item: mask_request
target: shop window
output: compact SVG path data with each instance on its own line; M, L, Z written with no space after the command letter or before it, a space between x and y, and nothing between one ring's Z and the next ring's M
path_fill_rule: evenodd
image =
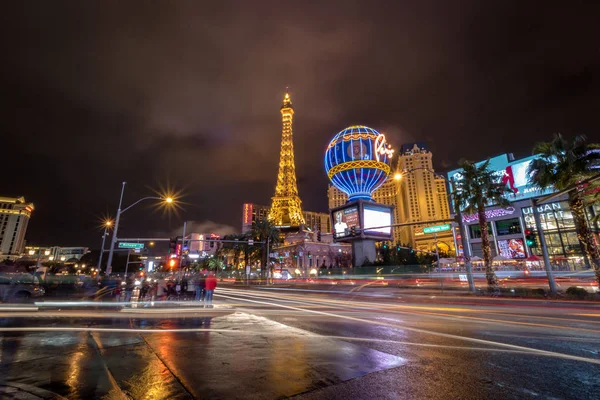
M481 238L481 233L480 229L479 224L475 224L469 226L470 237L474 239ZM488 230L489 236L492 236L492 230L491 223L488 222Z
M517 234L521 233L521 228L520 223L518 217L513 219L497 221L495 222L496 226L496 230L498 235L508 235Z

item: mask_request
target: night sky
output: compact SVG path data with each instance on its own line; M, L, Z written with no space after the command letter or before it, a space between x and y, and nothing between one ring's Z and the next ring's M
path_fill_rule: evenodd
M413 141L426 142L433 153L437 171L452 169L460 158L476 160L510 151L518 157L529 155L533 144L559 131L566 135L585 134L593 141L600 141L600 35L598 6L578 6L578 2L440 1L222 1L218 2L182 1L77 1L6 2L0 17L2 111L0 125L3 173L0 196L24 196L37 206L27 234L29 244L100 246L99 218L115 213L122 181L127 181L125 205L167 186L183 192L184 207L176 215L153 211L151 202L123 214L120 236L166 236L181 226L183 220L196 221L196 229L222 232L240 229L242 202L269 203L275 187L281 132L279 108L288 84L295 110L295 154L299 190L305 210L327 211L327 180L323 170L323 150L333 135L350 124L365 124L386 133L394 147Z

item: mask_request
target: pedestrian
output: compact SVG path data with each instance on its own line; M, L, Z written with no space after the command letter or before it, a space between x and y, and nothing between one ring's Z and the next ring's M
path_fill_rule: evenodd
M206 277L202 274L198 274L195 278L195 289L196 293L195 300L198 301L204 301L205 293L205 289Z
M217 280L213 272L210 272L206 278L205 283L205 289L206 293L205 298L206 304L212 307L212 303L213 295L215 289L217 285Z
M145 279L142 283L142 285L140 289L139 297L138 298L138 302L143 301L148 292L150 287L149 284L148 279Z
M115 301L118 302L120 301L122 289L121 286L121 281L119 280L116 281L116 286L114 291Z
M125 293L125 302L130 302L133 292L135 284L134 277L132 273L130 276L126 278Z

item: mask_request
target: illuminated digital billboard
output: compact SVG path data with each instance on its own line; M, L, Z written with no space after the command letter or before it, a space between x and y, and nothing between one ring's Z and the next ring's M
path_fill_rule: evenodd
M531 162L540 156L535 155L514 161L509 161L507 153L490 159L489 169L493 171L498 181L506 185L509 191L505 197L510 201L516 201L546 195L554 192L553 188L542 188L532 185L528 181L528 176L527 171ZM461 168L448 172L448 178L456 182L460 182L463 178L461 172ZM482 161L475 164L479 166L486 161ZM452 191L452 184L449 189Z
M358 205L354 205L346 208L340 209L334 212L333 211L334 231L334 237L337 239L346 237L351 236L351 231L353 227L357 230L360 230L360 225L359 216Z
M391 209L389 208L379 207L366 204L363 207L363 230L365 235L376 236L387 239L391 238L391 226L392 222Z
M392 229L390 225L392 224L392 207L370 201L358 200L331 210L331 215L333 226L334 240L339 241L347 241L359 239L390 240Z
M506 258L511 259L523 259L527 257L526 254L524 244L522 239L509 239L507 240L498 240L498 251L500 255Z

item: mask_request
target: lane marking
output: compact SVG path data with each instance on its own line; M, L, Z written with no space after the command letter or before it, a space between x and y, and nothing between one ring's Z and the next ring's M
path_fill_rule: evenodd
M600 331L593 329L566 326L562 325L560 326L500 319L465 316L451 314L435 313L426 310L434 310L464 312L482 312L481 310L441 307L414 306L400 305L393 305L371 304L366 309L371 310L376 309L380 310L389 309L401 314L424 315L429 315L447 318L466 319L478 322L482 322L500 324L508 324L541 327L553 329L563 329L581 331L595 333L599 333ZM560 320L565 322L586 323L600 323L600 321L590 321L552 317L542 317L498 312L494 312L494 316L499 315L511 316L520 318L547 319ZM341 302L331 299L323 299L322 302L339 303L348 309L353 302L350 300ZM259 297L291 302L291 300L283 300L283 298L265 295ZM296 301L299 303L308 304L309 302ZM358 304L366 304L362 302L354 302ZM402 311L409 308L412 311Z
M492 341L438 332L417 328L400 326L396 324L385 323L366 319L347 316L326 312L306 309L285 305L273 303L269 305L285 308L325 315L337 318L355 321L356 322L385 326L425 334L476 343L492 346L498 346L531 353L538 355L545 355L553 357L566 359L585 362L600 365L600 360L549 351ZM236 300L244 300L248 302L263 304L270 304L261 301L237 298L221 294L219 296Z

